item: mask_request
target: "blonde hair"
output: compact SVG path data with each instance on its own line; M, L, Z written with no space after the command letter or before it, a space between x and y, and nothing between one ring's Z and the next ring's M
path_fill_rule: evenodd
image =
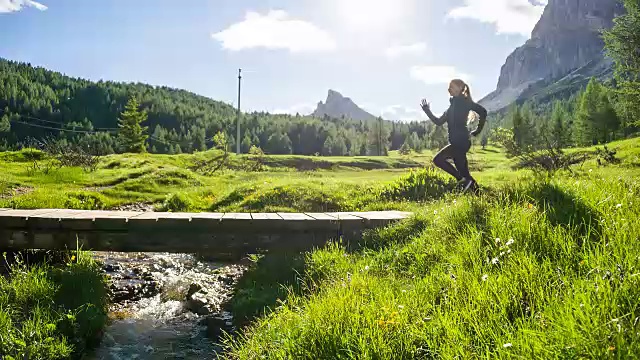
M470 101L473 101L469 85L467 83L460 79L454 79L450 82L463 89L461 93L464 97ZM467 125L471 124L475 120L479 119L479 115L475 112L474 111L470 111L468 116L468 120Z

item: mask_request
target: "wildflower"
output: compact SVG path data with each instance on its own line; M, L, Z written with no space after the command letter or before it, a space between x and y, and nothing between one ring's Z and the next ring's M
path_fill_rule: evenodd
M506 244L505 244L507 247L511 245L515 242L513 238L510 238Z
M497 258L493 258L491 261L491 262L493 265L497 265L499 263L499 259L496 257Z
M502 241L501 240L500 238L496 238L495 241L496 244L498 244Z
M617 203L616 208L618 208L618 209L622 207L622 204L618 204Z
M593 169L589 169L589 173L593 172Z
M71 261L75 261L76 260L76 256L74 255L72 256L71 257Z
M506 348L512 347L512 343L507 343L503 344L503 347Z
M453 201L454 206L457 202L457 200L453 200Z
M615 350L615 346L611 345L612 346L609 346L608 350L610 351L614 351Z
M487 273L486 275L485 273L482 277L482 281L485 282L483 281L487 281L488 277Z
M402 305L398 305L399 310L400 309L404 309L404 306Z
M434 210L434 215L437 215L438 211L436 210Z
M585 260L581 260L579 263L580 265L584 265L585 264Z
M528 208L529 209L533 209L534 205L530 203L529 202L527 206Z
M404 289L400 292L405 293L408 291Z
M367 266L369 265L365 266L364 270L367 271L369 270L369 266Z

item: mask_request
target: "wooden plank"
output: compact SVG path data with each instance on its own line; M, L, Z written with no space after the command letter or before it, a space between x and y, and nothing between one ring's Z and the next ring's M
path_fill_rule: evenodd
M329 213L329 215L337 217L339 221L362 221L365 219L361 217L349 212L337 212L335 213Z
M251 220L251 214L249 213L225 213L222 218L223 221L232 220Z
M338 217L327 213L305 213L306 215L311 217L315 220L333 221L337 221L338 219Z
M1 212L0 213L0 227L25 227L28 219L33 216L49 213L55 212L57 209L39 209L31 210L13 209Z
M62 227L62 221L66 219L72 219L79 215L90 211L86 210L81 210L61 209L53 212L35 215L30 217L27 222L27 226L31 228L37 228L41 229L46 228L51 228L56 229Z
M261 220L259 221L266 220L282 220L282 217L275 213L251 213L252 220Z
M379 212L363 212L353 213L354 217L355 216L361 217L367 220L397 220L404 219L404 216L391 212L388 212L383 211Z
M302 213L277 213L283 220L288 221L311 221L315 219L303 213Z
M143 212L121 211L92 211L90 212L82 213L69 219L63 219L62 227L66 229L83 229L106 230L126 230L128 227L128 221L132 218L144 214Z
M224 213L193 213L191 217L193 222L193 220L220 220L224 217Z

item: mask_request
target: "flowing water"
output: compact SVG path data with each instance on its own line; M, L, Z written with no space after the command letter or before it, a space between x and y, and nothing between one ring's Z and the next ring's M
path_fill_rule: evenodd
M113 304L111 310L112 320L105 330L101 344L96 350L84 357L89 360L144 359L215 359L219 349L214 340L224 331L233 331L231 314L222 310L223 304L230 299L234 285L244 270L241 265L225 265L202 261L192 255L148 253L96 253L95 257L101 262L110 278Z

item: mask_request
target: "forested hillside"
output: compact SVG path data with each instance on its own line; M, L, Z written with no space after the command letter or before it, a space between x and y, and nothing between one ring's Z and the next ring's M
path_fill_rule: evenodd
M219 132L225 132L231 149L235 149L236 121L236 110L230 105L185 91L166 87L156 87L138 83L127 84L108 81L93 82L68 76L28 64L0 59L0 145L4 150L22 146L32 139L38 140L52 137L64 141L78 143L100 154L119 152L120 148L117 141L118 119L129 99L135 97L140 104L140 108L149 114L143 125L148 128L148 152L169 154L207 150L213 146L212 137ZM394 123L380 120L364 121L284 115L261 113L242 114L242 151L246 153L251 146L256 146L268 153L276 154L325 155L372 155L385 154L387 150L400 148L404 143L416 150L426 147L440 147L446 142L446 132L423 123Z

